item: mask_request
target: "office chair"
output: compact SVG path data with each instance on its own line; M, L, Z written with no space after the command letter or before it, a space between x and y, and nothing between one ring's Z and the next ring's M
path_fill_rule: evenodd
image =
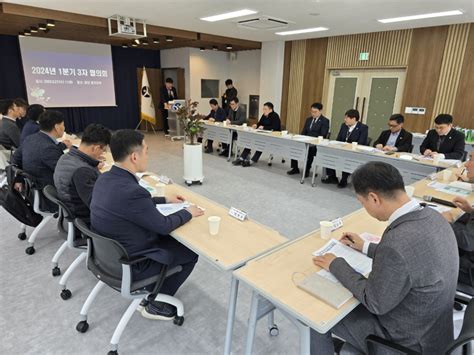
M464 150L463 155L461 159L462 162L465 162L467 159L468 153L469 152L465 151Z
M160 274L143 280L134 280L132 266L149 258L145 256L130 256L119 242L92 232L82 220L75 218L75 225L87 239L88 244L87 267L99 281L89 295L81 310L81 320L76 327L77 332L85 333L88 329L87 314L92 303L102 288L106 285L121 293L122 297L132 300L127 309L122 316L111 338L109 355L118 355L118 344L121 336L129 321L142 300L150 296L156 300L174 305L177 309L177 315L174 320L174 324L181 326L184 321L184 308L182 302L175 297L158 293L165 279L173 274L182 270L181 266L170 269L163 263ZM154 285L153 291L148 291L145 287ZM155 249L145 251L149 253L155 251Z
M80 252L79 254L67 269L59 282L61 289L60 297L64 300L68 299L73 295L66 285L68 279L72 273L86 258L87 243L86 239L82 238L81 234L76 232L74 224L74 216L70 210L58 197L56 188L54 186L48 185L43 190L45 197L58 206L62 218L58 219L58 228L61 235L65 236L66 241L64 241L52 258L52 276L58 276L62 273L58 265L58 260L67 248ZM67 231L63 225L63 221L67 221Z
M28 239L28 246L25 250L26 254L31 255L35 253L34 243L37 237L42 230L49 221L58 214L47 211L43 211L40 207L43 196L41 189L38 188L32 177L28 174L18 169L17 173L22 179L24 184L27 188L27 191L33 191L33 208L34 212L42 216L43 218L41 222L37 225ZM22 240L26 239L25 228L22 224L22 231L17 237Z
M467 306L464 315L464 319L461 331L457 339L452 342L445 351L444 354L449 355L453 354L457 350L462 349L462 355L468 355L472 354L472 343L474 340L474 300L471 299ZM396 353L410 355L421 355L420 353L412 350L390 341L374 335L369 335L366 339L367 346L369 355L372 355L376 354L376 350L382 348L389 350L391 350Z
M369 137L367 139L367 146L370 146L372 141L372 139L373 138Z
M408 151L409 153L413 153L414 145L415 144L412 144L409 149Z
M14 165L7 165L5 168L5 172L8 186L12 186L15 182L16 175L23 171ZM27 238L26 231L26 225L22 222L20 225L20 232L17 236L19 240L24 240Z

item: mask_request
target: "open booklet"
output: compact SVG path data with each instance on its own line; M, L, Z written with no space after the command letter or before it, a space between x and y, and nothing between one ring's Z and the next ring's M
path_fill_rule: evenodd
M338 309L353 297L352 293L347 289L335 278L333 274L328 271L323 269L310 275L297 284L298 287L309 293L328 304ZM353 269L367 277L372 268L372 260L364 254L349 247L334 239L331 239L321 248L312 253L315 256L320 256L328 253L332 253L345 259ZM364 232L367 239L376 239L376 236Z
M156 207L157 209L162 215L167 216L177 212L190 206L190 203L186 202L182 203L178 203L162 204L157 204Z

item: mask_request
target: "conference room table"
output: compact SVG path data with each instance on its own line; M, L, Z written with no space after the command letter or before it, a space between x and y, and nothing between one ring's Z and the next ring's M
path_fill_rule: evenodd
M340 308L336 309L296 286L295 282L321 269L312 262L312 253L325 245L329 241L320 238L320 231L316 230L248 262L246 266L234 272L235 277L249 286L253 290L245 354L251 354L254 340L256 323L261 318L277 309L294 324L298 327L300 338L300 354L310 354L310 328L320 333L325 333L352 311L360 302L353 297ZM331 238L339 239L343 232L368 233L381 236L386 226L386 222L381 222L368 215L364 209L360 209L342 218L344 226L332 232Z
M388 163L392 165L398 169L407 185L423 179L439 170L447 168L453 165L454 161L446 161L442 160L437 164L432 160L423 158L419 155L410 153L399 152L388 155L372 147L359 145L354 149L350 143L324 140L322 143L317 143L317 153L313 165L312 187L316 186L315 185L316 167L319 166L349 173L353 173L358 167L370 161L380 161Z
M413 133L413 142L412 140L413 146L413 152L418 153L420 152L420 147L423 141L426 137L426 134L418 133ZM474 143L472 142L467 142L466 140L465 145L465 150L468 154L472 151Z
M204 126L203 138L207 139L218 140L224 143L230 144L228 161L231 157L233 132L237 132L236 147L236 158L239 148L245 148L273 155L279 155L286 158L305 162L301 178L300 183L304 183L304 178L306 170L306 163L308 156L308 151L310 146L316 144L318 138L308 136L288 134L284 134L277 132L255 129L246 126L230 125L225 125L220 122L212 123L205 121Z
M231 273L243 266L250 260L262 254L287 242L287 238L270 228L249 219L242 221L230 216L227 208L196 193L186 188L176 184L171 184L165 186L165 195L171 195L176 194L184 196L188 202L197 205L205 210L205 214L190 221L172 232L171 236L190 249L221 271L229 273L231 277L224 354L231 354L232 338L238 292L239 282ZM210 235L208 219L209 216L217 216L221 217L218 235ZM157 174L147 173L141 178L147 183L153 196L153 189L159 181Z

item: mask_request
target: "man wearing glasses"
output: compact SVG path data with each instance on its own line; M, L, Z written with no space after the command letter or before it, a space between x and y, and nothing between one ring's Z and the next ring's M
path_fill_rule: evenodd
M453 159L460 160L464 157L465 143L465 138L463 133L453 129L453 117L448 114L440 114L435 118L434 125L434 129L430 130L420 147L420 153L431 158L438 154L442 159Z
M388 123L389 129L382 132L374 144L374 147L381 150L387 151L410 152L412 147L412 134L403 128L404 120L403 115L399 114L393 114L389 119Z

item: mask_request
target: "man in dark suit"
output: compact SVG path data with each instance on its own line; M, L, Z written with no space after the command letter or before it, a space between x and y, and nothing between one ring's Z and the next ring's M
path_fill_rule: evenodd
M21 145L26 138L27 137L39 131L39 126L38 121L39 117L45 110L43 106L38 104L33 104L28 107L27 112L25 117L26 121L21 131L20 143Z
M238 93L237 89L233 86L233 82L232 79L227 79L225 82L226 88L225 92L222 96L222 104L224 111L225 109L226 114L228 114L230 110L230 101L235 98L237 97Z
M317 137L321 136L325 138L328 136L329 130L329 120L325 117L322 114L323 105L320 103L313 103L311 107L311 117L307 118L303 129L301 135ZM310 146L307 160L305 177L309 176L311 167L315 156L317 152L317 146ZM294 175L300 173L297 160L291 159L291 169L286 173L289 175Z
M416 199L410 199L405 191L403 180L398 170L390 164L375 161L364 164L353 173L353 185L358 199L370 216L380 221L387 221L387 226L379 244L367 242L355 233L347 232L343 233L341 242L354 249L365 254L372 259L372 270L368 276L362 275L347 263L345 259L330 253L312 259L314 264L331 272L343 286L347 288L361 304L357 307L327 333L322 335L312 330L311 339L311 353L321 355L335 354L331 337L332 333L344 339L363 354L368 353L365 340L367 336L372 334L389 340L423 354L443 354L449 344L453 339L453 301L456 291L459 260L455 236L449 225L439 213L428 207L422 208ZM395 352L376 351L377 355Z
M156 203L179 203L185 201L183 196L175 196L152 198L148 190L138 184L140 179L136 174L147 170L148 148L142 133L132 130L119 130L111 138L110 147L115 164L111 170L101 175L97 180L93 189L91 205L91 228L101 234L117 241L124 247L130 256L139 255L145 255L150 259L133 266L132 271L136 280L145 279L159 274L161 270L161 264L165 264L172 268L181 264L183 270L167 278L158 292L169 295L174 295L178 289L191 273L198 259L197 255L169 235L174 230L192 219L204 213L194 205L167 216L162 215L156 208ZM142 301L142 314L145 318L170 320L176 316L176 308L172 305L150 299Z
M64 123L64 117L62 113L58 111L48 110L41 114L39 121L40 131L27 137L23 143L13 154L13 164L17 165L27 173L32 176L39 187L42 188L48 185L54 185L53 175L58 161L66 148L70 148L72 144L68 139L61 142L57 140L63 136L65 130ZM42 208L51 211L57 211L57 206L46 199L42 199Z
M160 95L160 107L163 119L163 126L165 135L169 135L168 115L168 111L165 107L165 104L168 104L168 102L177 99L177 93L176 89L173 85L173 80L170 78L166 78L165 85L161 88Z
M410 152L412 144L412 134L403 128L404 119L403 115L399 114L393 114L389 119L388 125L389 129L382 132L379 137L374 143L374 147L381 150L387 151Z
M243 109L239 104L239 99L236 97L231 100L229 104L230 108L226 121L227 124L236 125L240 125L245 124L247 120L245 111ZM223 156L229 156L229 144L222 143L223 151L218 155ZM237 133L233 131L232 140L237 140Z
M344 122L341 126L339 133L336 140L341 142L345 142L350 143L356 142L361 145L367 145L368 135L368 127L360 122L359 121L360 116L358 111L354 109L350 109L345 113ZM343 188L347 186L347 180L350 174L346 172L342 172L342 177L340 182L336 176L336 173L334 169L326 169L327 177L322 179L321 181L326 184L338 184L338 188Z
M21 132L19 128L16 123L17 119L20 118L21 111L19 107L15 105L14 100L5 99L0 101L0 112L2 115L2 119L0 119L0 147L2 146L8 150L13 149L19 147L20 143L20 136Z
M263 107L263 113L258 123L253 125L252 128L257 129L261 129L271 131L281 131L281 123L279 115L273 111L274 105L270 102L266 102ZM252 164L248 158L251 150L246 147L242 152L241 156L233 162L232 161L233 165L241 165L246 168ZM261 151L256 151L251 159L252 163L257 163L262 153Z
M17 125L22 131L27 121L26 114L29 106L26 100L22 98L18 98L14 99L14 101L15 105L19 108L19 116L16 122Z
M222 122L226 119L226 115L224 109L220 107L219 108L218 101L215 99L211 99L209 102L211 109L210 113L205 117L205 120L209 120L211 122ZM208 140L207 142L207 146L205 150L205 153L212 153L213 151L213 140Z
M420 146L420 152L425 156L433 157L436 155L440 155L442 159L454 159L461 160L464 154L465 144L465 137L463 133L453 129L453 117L448 114L440 114L435 119L435 128L429 131L426 137Z

